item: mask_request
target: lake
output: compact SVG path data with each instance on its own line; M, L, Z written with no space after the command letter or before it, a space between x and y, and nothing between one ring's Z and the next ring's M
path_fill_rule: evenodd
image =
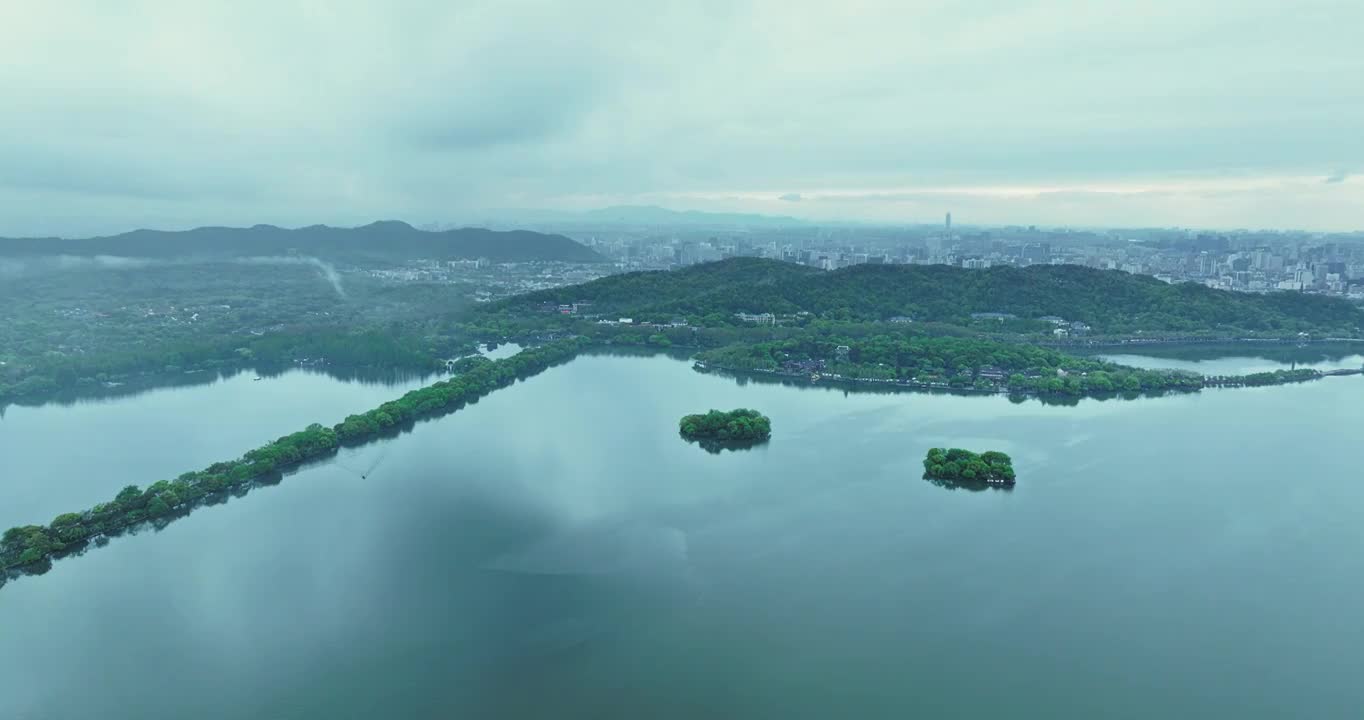
M1054 406L996 396L861 393L743 381L698 373L676 358L592 355L543 373L389 441L359 448L154 531L127 536L0 588L0 718L347 718L352 717L959 718L1354 717L1364 702L1361 597L1364 585L1357 436L1364 419L1364 378L1345 377L1298 385ZM0 427L5 476L0 502L8 526L88 506L128 483L143 485L227 457L313 421L331 422L405 391L292 372L279 377L173 389L103 403L8 410ZM1011 453L1020 479L1013 491L946 489L920 479L926 449L946 445ZM754 407L772 417L773 440L753 450L712 454L677 438L678 417L711 408Z
M256 371L233 372L201 385L153 389L130 396L6 408L0 420L0 457L6 458L6 479L0 494L0 527L48 522L59 513L80 510L113 497L126 484L143 486L231 458L315 422L334 424L348 415L365 411L435 379L429 376L396 377L385 381L342 381L325 374L296 369L256 381Z
M226 460L315 422L332 425L352 414L363 412L440 378L432 375L356 371L327 373L295 368L260 376L253 370L195 376L195 384L181 387L160 387L130 395L0 408L0 458L5 458L11 475L23 474L23 482L8 481L0 492L0 529L30 523L47 523L59 513L81 510L111 498L126 484L146 485ZM519 351L520 345L504 344L481 353L496 360Z
M1098 354L1101 358L1115 363L1145 368L1164 368L1184 370L1206 375L1239 375L1272 371L1277 369L1310 368L1325 371L1341 369L1357 369L1364 365L1364 355L1359 344L1325 344L1296 347L1289 345L1251 345L1247 348L1233 349L1228 346L1178 346L1145 348L1151 355L1103 352Z

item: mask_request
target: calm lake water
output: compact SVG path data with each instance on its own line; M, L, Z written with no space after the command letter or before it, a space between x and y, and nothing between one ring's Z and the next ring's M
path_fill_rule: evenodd
M1103 353L1098 356L1116 363L1145 368L1164 368L1185 370L1207 375L1235 375L1271 371L1284 368L1311 368L1320 370L1357 369L1364 365L1364 356L1359 345L1311 345L1300 348L1277 346L1262 347L1263 356L1218 353L1216 349L1196 346L1176 347L1155 356L1135 354Z
M125 537L0 588L0 718L442 718L446 717L793 718L956 718L1356 717L1364 702L1364 620L1358 430L1364 423L1364 378L1061 407L991 396L868 394L754 383L695 373L685 360L589 355L389 441L355 450L156 531ZM3 521L36 521L227 456L316 420L331 422L403 391L292 373L279 378L175 389L102 404L9 410L0 425ZM945 490L921 479L924 451L940 444L1013 453L1021 482L1014 491ZM774 439L756 450L712 455L676 437L676 420L688 411L757 407L773 418Z
M56 514L84 509L111 498L126 484L146 485L234 457L283 435L300 430L314 422L333 425L347 415L366 411L413 388L434 382L435 378L414 377L383 382L341 381L321 373L295 370L256 381L254 371L236 373L203 385L157 389L122 398L84 400L68 404L51 403L37 407L10 406L0 419L0 458L4 458L6 477L0 484L0 527L49 522Z

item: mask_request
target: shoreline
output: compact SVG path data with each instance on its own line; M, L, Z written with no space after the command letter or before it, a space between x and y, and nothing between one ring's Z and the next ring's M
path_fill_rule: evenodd
M414 427L416 423L457 412L498 390L572 360L585 348L583 342L571 340L492 361L462 374L408 392L369 411L351 416L329 428L316 423L251 450L235 459L214 463L203 470L186 472L174 480L157 481L144 490L136 486L127 486L113 499L79 511L64 513L47 525L22 525L8 529L0 543L0 584L25 575L42 574L51 568L53 561L106 543L110 538L135 533L148 526L157 527L189 514L195 509L223 501L228 495L265 485L273 485L302 467L331 459L341 447L354 447L388 439Z
M1222 389L1278 386L1316 381L1329 377L1364 375L1364 369L1302 370L1313 374L1285 378L1278 382L1247 382L1244 376L1202 376L1202 386L1195 388L1164 388L1156 390L1070 393L1061 393L1032 390L1013 390L1007 387L978 388L972 387L954 387L946 383L931 383L901 379L858 378L835 375L795 373L779 370L740 369L708 364L700 360L693 362L693 370L703 373L720 373L738 377L757 379L767 379L784 384L803 384L810 387L846 385L856 389L864 389L868 386L895 391L972 395L1003 395L1008 397L1047 400L1111 399L1116 398L1157 397L1169 394L1193 394L1205 389Z
M1122 338L1101 339L1079 342L1061 342L1049 341L1025 343L1055 349L1078 348L1104 348L1137 347L1169 345L1177 346L1196 345L1218 345L1239 346L1250 345L1306 347L1316 345L1355 344L1364 344L1364 338L1339 338L1333 337L1312 339L1235 337L1207 338L1198 337L1186 338L1150 338L1120 337Z

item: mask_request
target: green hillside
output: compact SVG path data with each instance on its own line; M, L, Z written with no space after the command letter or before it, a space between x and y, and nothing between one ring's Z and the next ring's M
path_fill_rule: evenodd
M1244 332L1283 334L1303 332L1344 336L1360 336L1364 312L1345 300L1295 293L1250 294L1221 291L1190 283L1171 285L1146 276L1067 265L971 270L939 265L860 265L829 272L771 260L736 258L671 272L638 272L608 277L585 284L528 294L502 303L499 308L525 310L544 303L592 302L595 313L643 318L730 316L737 312L788 314L803 312L830 319L882 320L905 315L920 321L967 323L973 313L1006 313L1028 320L1050 315L1089 324L1098 333L1167 332Z

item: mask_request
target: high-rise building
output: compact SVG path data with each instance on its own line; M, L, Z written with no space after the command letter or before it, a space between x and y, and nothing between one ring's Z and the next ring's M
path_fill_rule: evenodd
M951 234L952 224L952 217L951 212L947 212L945 218L945 229L947 233Z
M1214 257L1206 251L1201 251L1196 260L1197 273L1202 276L1209 276L1213 274L1216 262Z
M1022 254L1022 259L1025 264L1044 264L1048 262L1050 257L1050 247L1049 243L1029 243L1023 247Z
M941 238L933 237L926 238L926 245L929 258L934 259L940 257L943 249L943 242Z

